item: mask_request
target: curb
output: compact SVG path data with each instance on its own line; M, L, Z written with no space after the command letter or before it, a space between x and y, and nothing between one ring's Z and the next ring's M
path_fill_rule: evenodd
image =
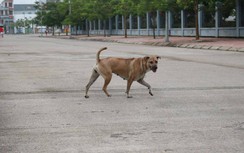
M136 44L140 45L155 46L173 47L180 48L196 49L213 50L225 51L240 52L244 52L244 47L239 48L227 46L211 46L207 45L191 44L185 43L185 44L166 42L135 42L125 41L121 41L114 39L106 39L92 38L88 39L84 38L78 38L71 36L67 37L53 37L51 38L66 39L74 39L84 41L92 41L109 42L119 43L128 44Z
M213 50L227 51L238 52L244 52L244 48L229 47L227 46L216 46L200 45L195 45L191 44L191 45L184 44L180 46L179 47L179 48L183 48L198 49Z
M158 43L155 45L155 43L141 43L144 45L149 45L158 46L173 47L184 48L193 49L197 49L212 50L226 51L239 52L244 52L244 48L240 48L225 46L210 46L206 45L192 44L180 44L166 43L168 44L164 43Z

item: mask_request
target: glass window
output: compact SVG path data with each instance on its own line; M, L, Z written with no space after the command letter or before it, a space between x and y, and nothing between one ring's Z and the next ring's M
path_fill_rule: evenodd
M141 29L146 29L147 27L147 21L146 14L144 14L140 16L141 24Z
M235 2L237 1L231 0L227 0L222 3L221 2L217 3L219 12L219 19L220 21L219 20L220 27L235 27L236 25L236 6Z
M91 25L89 25L91 30L95 30L94 27L94 22L92 21L90 22L89 20L89 24Z
M209 6L211 5L206 4L201 7L202 13L202 17L201 15L202 21L202 27L215 27L215 5Z
M155 11L150 13L149 12L149 17L150 21L149 22L149 28L153 28L153 25L155 29L157 25L156 21L157 23L157 12Z
M181 12L179 11L177 12L173 12L171 13L172 15L172 19L171 17L172 21L172 28L181 28Z
M116 16L115 16L111 18L112 29L116 29Z
M183 27L188 28L194 28L195 26L195 14L194 9L187 9L189 10L185 10L184 13L184 17L185 23L184 21L185 26Z
M122 16L120 15L118 15L118 29L122 29Z
M108 30L109 30L109 19L105 20L105 29Z
M101 20L100 25L101 25L101 29L99 30L108 30L109 28L109 20Z
M240 26L244 27L244 1L242 0L240 0L239 3L240 10L239 8L240 12L239 11L240 18Z
M127 20L123 23L125 24L125 22L128 30L129 28L129 19L130 21L129 16L127 16L126 19ZM124 27L123 28L124 30Z
M93 23L93 28L94 30L98 30L98 20L94 20Z
M83 22L82 22L81 26L81 30L86 30L86 25L85 21Z
M160 16L159 17L160 23L160 27L158 28L165 28L165 12L160 12L159 14Z
M100 30L103 30L104 25L104 21L102 20L100 20Z
M137 20L137 16L135 15L136 16L132 16L132 29L137 29L137 22L138 24Z

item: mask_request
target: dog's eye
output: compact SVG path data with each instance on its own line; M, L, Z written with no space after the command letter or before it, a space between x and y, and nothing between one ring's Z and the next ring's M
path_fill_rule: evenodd
M156 65L158 62L159 61L155 61Z

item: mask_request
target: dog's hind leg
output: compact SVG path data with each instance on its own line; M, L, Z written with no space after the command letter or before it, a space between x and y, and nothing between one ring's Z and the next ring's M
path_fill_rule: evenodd
M88 83L86 86L86 89L85 98L89 98L88 93L88 91L90 87L97 79L100 75L95 69L93 69L92 74Z
M107 91L107 87L110 82L112 77L112 72L111 74L107 74L105 78L104 76L104 80L105 82L104 83L103 90L108 97L112 97L111 96Z
M149 89L149 93L152 97L153 96L151 87L148 83L143 80L143 77L141 80L140 78L137 82L145 86Z

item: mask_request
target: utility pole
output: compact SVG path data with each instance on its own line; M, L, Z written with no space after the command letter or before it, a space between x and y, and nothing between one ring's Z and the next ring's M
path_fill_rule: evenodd
M40 27L41 31L41 37L43 37L43 31L42 26L43 22L42 24L43 16L43 4L42 0L39 0L40 5L41 9L41 29Z
M71 1L69 0L69 14L71 18ZM69 26L69 31L71 36L71 23Z
M169 20L168 11L165 11L165 40L163 41L167 42L171 42L169 40L169 22L168 24Z

